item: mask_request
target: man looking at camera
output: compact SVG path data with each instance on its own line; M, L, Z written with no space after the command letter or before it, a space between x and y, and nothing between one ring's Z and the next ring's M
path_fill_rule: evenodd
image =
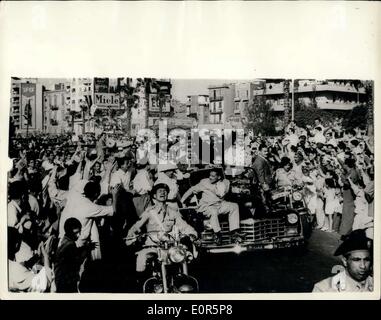
M368 292L373 291L373 277L371 276L372 268L372 240L366 237L365 230L354 230L344 241L335 252L335 256L342 255L342 262L345 269L334 276L333 276L316 283L313 289L313 292Z

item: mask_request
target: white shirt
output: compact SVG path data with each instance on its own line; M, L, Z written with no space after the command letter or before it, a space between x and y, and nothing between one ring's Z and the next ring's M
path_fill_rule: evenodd
M148 171L145 169L143 169L138 171L133 181L133 189L140 195L146 194L150 192L152 188L153 184L153 182L150 177Z
M8 203L8 226L11 227L15 227L19 221L18 216L18 215L21 211L21 209L17 203L13 200Z
M28 201L31 209L38 217L40 209L39 207L39 204L37 200L33 195L29 194L29 198Z
M44 170L48 170L53 169L54 165L48 160L47 160L43 161L43 162L41 166Z
M317 131L314 137L314 142L316 143L320 143L324 144L326 143L326 139L322 132Z
M80 237L78 242L84 241L91 236L93 240L99 242L99 238L98 231L94 222L93 218L113 215L113 206L104 206L98 205L92 202L87 198L82 195L75 190L69 192L66 205L61 214L59 226L59 238L63 239L64 233L64 224L67 219L71 217L77 218L81 222L82 228Z
M290 146L291 145L297 146L297 145L299 142L299 137L295 134L291 134L286 137L287 138L288 138L290 142Z
M126 191L130 190L131 173L130 171L124 172L123 170L119 169L111 175L110 186L110 187L114 187L119 184L123 184L122 185Z

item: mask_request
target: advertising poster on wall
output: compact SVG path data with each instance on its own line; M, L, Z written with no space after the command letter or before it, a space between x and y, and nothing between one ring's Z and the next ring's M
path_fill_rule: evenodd
M159 113L160 111L159 103L158 98L156 93L149 95L149 110L150 114ZM169 113L171 110L171 103L170 105L171 100L171 96L168 94L166 95L165 96L165 102L163 103L162 112L165 113Z
M109 91L109 78L94 78L94 92L97 93L108 93Z
M22 115L21 128L24 129L36 129L36 84L30 83L22 83L21 86L21 117Z

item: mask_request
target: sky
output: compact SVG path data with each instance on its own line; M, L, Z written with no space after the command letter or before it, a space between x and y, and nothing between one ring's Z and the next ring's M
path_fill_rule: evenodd
M209 94L208 87L212 85L221 85L226 83L239 82L239 80L219 79L171 79L172 87L172 97L177 100L184 103L187 101L187 95L200 95ZM62 82L66 79L55 79L43 79L43 82L46 86L50 90L54 89L54 84L57 83Z
M188 95L200 95L209 94L208 87L212 85L219 85L232 82L231 80L227 80L221 79L222 80L210 79L171 79L172 87L172 97L175 99L185 103Z

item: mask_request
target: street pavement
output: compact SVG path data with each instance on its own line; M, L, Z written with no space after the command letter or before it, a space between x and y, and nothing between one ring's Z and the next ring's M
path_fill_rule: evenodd
M305 250L298 250L286 249L250 252L246 252L239 254L210 254L202 255L189 266L189 273L198 279L200 287L200 293L270 293L311 292L313 284L331 275L332 268L340 263L340 259L332 255L340 243L338 233L329 233L318 230L314 230ZM119 256L91 266L89 270L84 276L81 286L81 292L104 292L125 293L140 292L133 277L135 265L133 253L126 253L123 257Z
M200 283L200 292L211 293L252 293L311 292L313 284L331 275L332 267L340 263L340 259L332 255L340 243L339 236L337 233L329 233L319 230L315 230L312 235L305 250L294 250L286 249L252 252L245 252L238 255L234 254L215 255L207 257L206 256L201 268L201 260L194 270Z

